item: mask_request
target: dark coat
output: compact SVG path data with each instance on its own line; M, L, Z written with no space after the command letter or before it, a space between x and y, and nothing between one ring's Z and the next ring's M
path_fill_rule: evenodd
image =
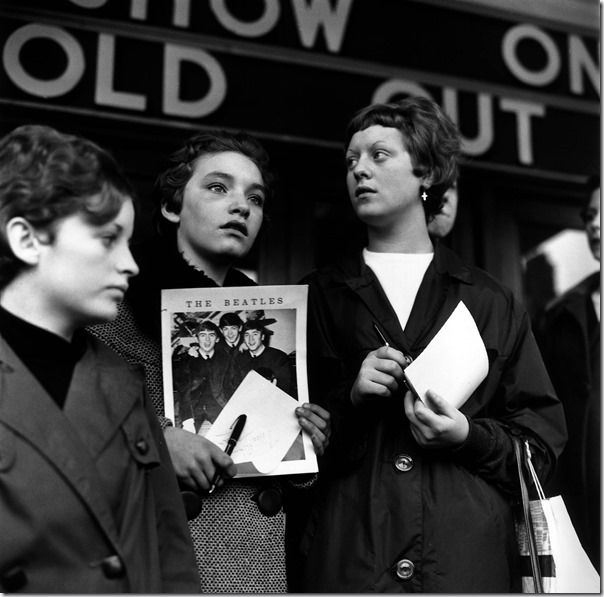
M197 357L189 356L185 359L189 384L185 397L180 406L180 415L183 421L189 418L193 418L195 422L195 429L197 433L205 420L213 423L224 407L232 394L230 390L231 360L225 351L216 349L211 357L205 360L201 355Z
M307 555L304 589L311 592L508 592L519 589L518 559L511 506L518 485L511 434L529 437L539 474L548 476L566 440L564 417L531 332L528 317L510 292L483 271L465 266L445 246L439 246L422 282L404 332L374 273L357 257L309 276L309 379L311 399L323 403L332 413L333 434L327 457L320 470L320 494L307 528L303 549ZM357 410L350 402L350 391L365 355L382 345L372 325L375 320L385 332L389 344L414 357L421 353L460 301L464 302L475 320L486 347L490 373L461 409L471 424L465 444L453 450L429 450L419 447L412 437L402 403L403 393Z
M77 363L63 410L59 408L4 340L0 337L0 567L0 580L6 592L51 593L172 593L197 592L198 584L193 551L181 498L176 485L173 468L158 424L151 411L144 406L144 388L141 376L136 374L115 354L92 337L83 358Z
M239 374L242 380L251 369L255 371L270 381L276 380L276 385L281 389L292 397L296 397L296 384L293 373L291 360L286 353L281 350L268 346L267 345L259 356L252 356L249 351L242 352L235 357L236 366L239 370Z
M542 343L543 356L551 376L552 381L565 410L569 438L554 478L547 488L551 495L561 493L582 544L596 568L600 570L601 494L600 484L601 464L601 370L600 325L595 313L591 293L600 285L600 274L597 272L566 292L553 303L547 311Z

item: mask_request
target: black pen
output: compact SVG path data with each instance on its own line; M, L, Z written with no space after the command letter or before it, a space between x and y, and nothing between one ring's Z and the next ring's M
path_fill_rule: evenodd
M232 427L232 431L228 440L224 451L227 455L231 455L240 437L246 422L247 418L246 414L241 414L235 421ZM212 481L211 487L210 487L207 494L211 494L215 490L217 485L221 478L221 473L217 471Z

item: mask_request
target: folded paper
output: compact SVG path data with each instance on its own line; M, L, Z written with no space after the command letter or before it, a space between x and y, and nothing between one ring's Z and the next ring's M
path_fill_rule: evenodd
M224 449L230 435L232 425L239 415L243 414L247 415L246 425L231 456L235 463L251 462L260 473L268 474L275 470L286 454L301 430L294 412L299 405L297 401L260 375L254 371L250 371L222 410L205 437Z
M456 308L426 348L405 370L405 377L408 384L419 398L425 401L427 391L432 390L457 408L463 405L488 374L489 366L487 352L473 317L461 300Z

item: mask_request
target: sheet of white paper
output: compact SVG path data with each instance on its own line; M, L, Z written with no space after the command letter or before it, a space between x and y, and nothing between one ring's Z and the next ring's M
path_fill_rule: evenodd
M239 440L231 456L235 463L251 462L260 473L268 474L277 467L298 435L301 429L294 411L299 406L298 402L252 369L246 376L218 416L205 437L224 449L230 435L232 425L239 415L246 414L247 420Z
M488 372L488 358L485 347L472 315L461 300L451 315L426 348L405 370L405 377L421 400L425 400L427 390L431 389L457 408L463 404L484 379Z

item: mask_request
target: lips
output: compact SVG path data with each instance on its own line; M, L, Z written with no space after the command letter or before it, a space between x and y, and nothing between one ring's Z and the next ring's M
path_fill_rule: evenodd
M234 230L247 237L248 235L248 230L246 224L242 222L234 220L235 221L230 221L220 227L221 229L226 230Z
M359 198L361 196L366 194L375 193L375 190L365 186L360 186L355 189L355 197Z
M128 285L116 285L108 287L111 290L115 290L120 292L123 294L125 294L128 288Z

